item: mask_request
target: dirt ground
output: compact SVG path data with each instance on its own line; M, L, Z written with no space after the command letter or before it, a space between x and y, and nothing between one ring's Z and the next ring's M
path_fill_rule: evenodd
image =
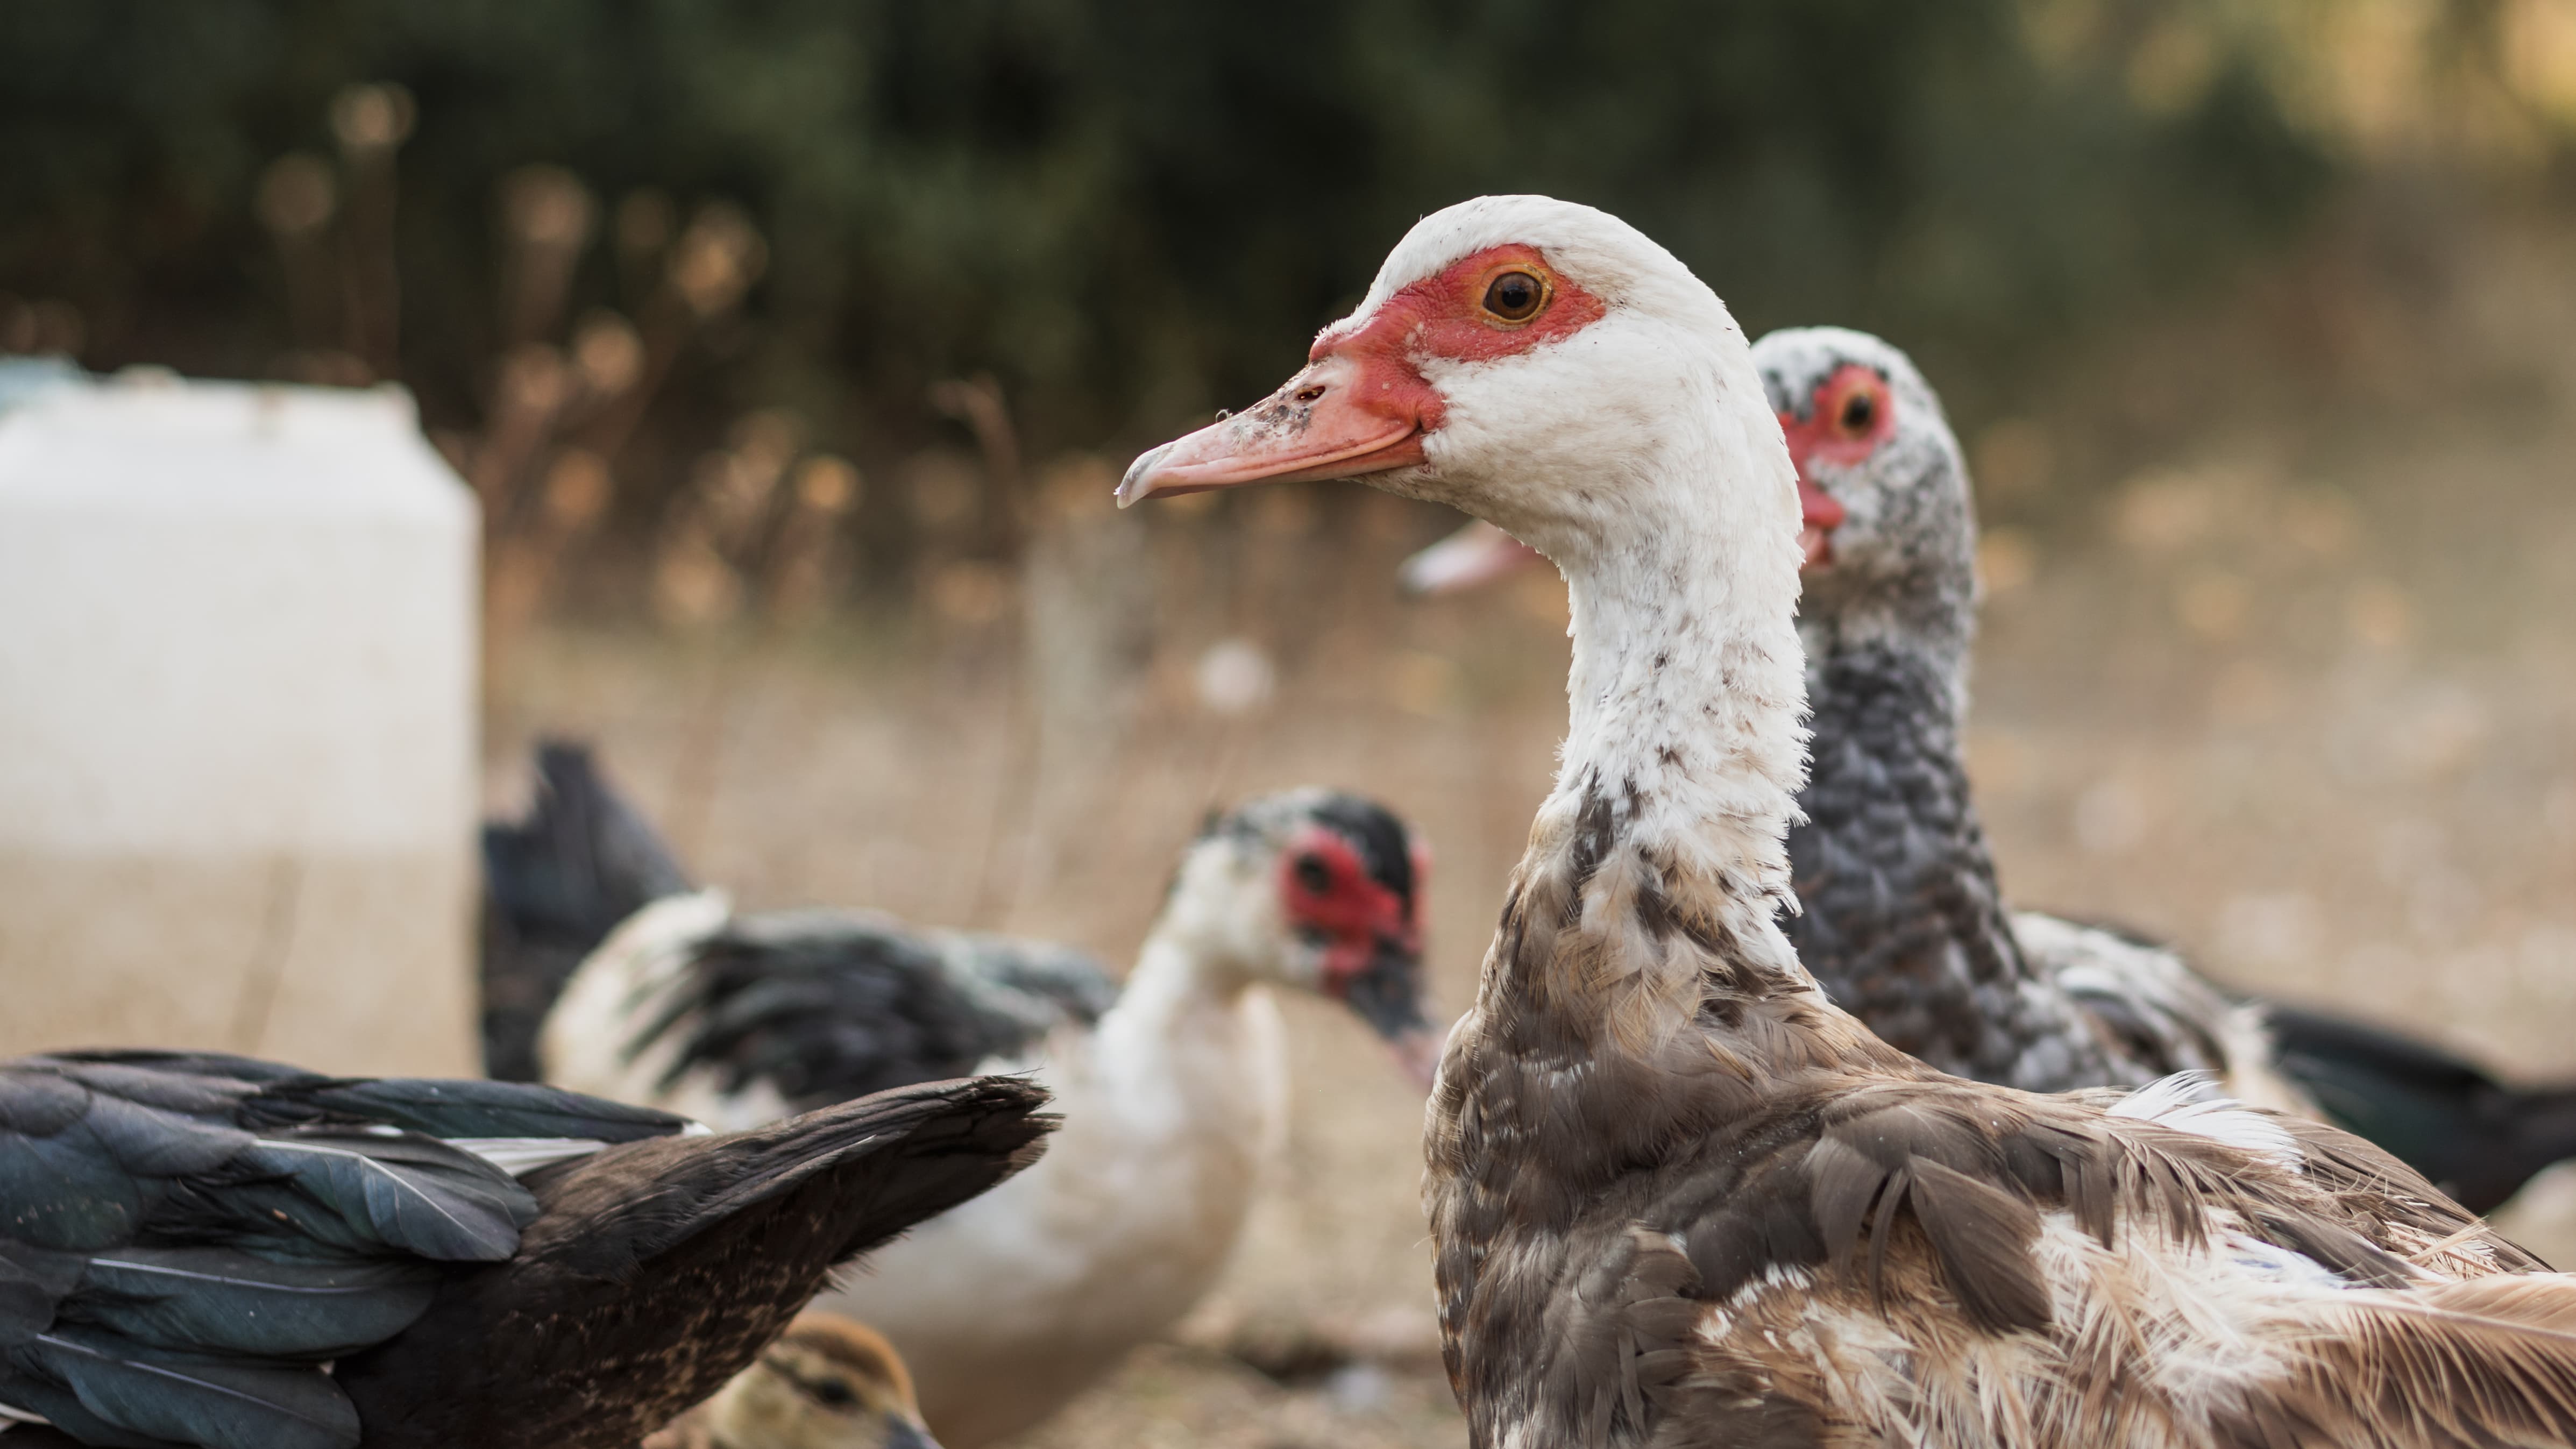
M2115 919L2174 940L2223 981L2386 1019L2535 1077L2576 1071L2576 521L2576 285L2560 276L2566 230L2503 227L2455 248L2430 282L2379 289L2368 253L2325 249L2194 314L2089 351L2026 412L1973 436L1990 525L1972 764L2009 893L2020 903ZM1431 943L1441 1001L1463 1003L1562 725L1562 589L1544 578L1481 600L1412 604L1392 586L1394 563L1455 520L1393 499L1295 491L1143 520L1083 508L1100 467L1069 463L1049 542L1001 621L831 626L778 638L556 627L524 639L498 664L487 745L491 802L519 799L526 742L542 728L589 735L699 873L750 904L865 903L921 920L1056 934L1122 963L1139 938L1178 850L1209 803L1312 780L1378 795L1432 841ZM1287 1154L1224 1285L1172 1344L1153 1347L1026 1442L1034 1449L1454 1445L1465 1439L1431 1354L1427 1258L1416 1196L1420 1102L1356 1024L1315 1003L1290 1002L1297 1100ZM2564 1201L2517 1205L2534 1245L2576 1259Z

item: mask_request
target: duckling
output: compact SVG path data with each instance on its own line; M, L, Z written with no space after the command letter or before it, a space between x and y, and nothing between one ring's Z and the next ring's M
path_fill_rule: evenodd
M939 1449L922 1421L908 1370L889 1342L873 1329L835 1314L810 1311L798 1317L771 1347L709 1400L645 1441L641 1449Z

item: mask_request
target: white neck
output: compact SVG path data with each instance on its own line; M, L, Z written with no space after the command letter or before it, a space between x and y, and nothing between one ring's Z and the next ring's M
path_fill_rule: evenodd
M1266 977L1253 960L1264 925L1248 920L1238 895L1205 886L1214 872L1209 852L1201 851L1183 864L1183 879L1148 935L1114 1005L1098 1025L1094 1064L1128 1082L1161 1081L1189 1100L1189 1109L1224 1116L1228 1110L1209 1098L1213 1082L1276 1071L1276 1066L1247 1062L1245 1054L1264 1050L1249 1033L1247 1006Z
M1579 810L1594 790L1610 805L1623 838L1667 857L1682 876L1733 897L1749 937L1775 937L1768 918L1790 895L1785 839L1805 770L1803 655L1792 615L1798 559L1786 476L1776 500L1745 480L1672 478L1638 492L1688 505L1645 510L1650 525L1623 531L1613 546L1563 550L1572 607L1569 730L1548 811ZM1729 449L1700 454L1702 467L1758 465Z
M1129 1030L1165 1031L1183 1020L1204 1013L1231 1013L1253 982L1251 974L1226 958L1226 953L1197 938L1184 921L1176 921L1167 913L1148 936L1110 1014Z
M1242 1196L1251 1190L1252 1172L1282 1144L1287 1066L1277 1018L1257 978L1224 943L1196 929L1186 913L1167 910L1148 937L1119 997L1091 1038L1081 1081L1062 1081L1067 1122L1047 1160L1129 1158L1140 1152L1162 1162L1148 1175L1183 1195L1155 1211L1216 1214L1200 1222L1215 1253L1230 1246Z

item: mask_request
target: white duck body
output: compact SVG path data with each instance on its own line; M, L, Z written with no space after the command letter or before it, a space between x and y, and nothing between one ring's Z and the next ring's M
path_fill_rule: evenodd
M1034 1064L994 1063L995 1072L1030 1066L1065 1118L1045 1157L1006 1198L984 1197L929 1222L874 1256L860 1274L817 1304L871 1322L893 1339L913 1370L924 1413L947 1449L972 1449L1032 1426L1186 1314L1221 1275L1285 1129L1287 1072L1282 1025L1271 993L1231 973L1207 970L1186 949L1159 937L1148 945L1118 1004L1088 1033L1062 1032Z
M1286 1054L1278 1007L1244 957L1277 926L1248 880L1244 889L1175 893L1211 908L1170 913L1147 942L1123 991L1094 1025L1067 1020L1021 1051L978 1061L973 1074L1025 1073L1047 1087L1063 1120L1044 1159L996 1191L921 1225L815 1304L884 1332L911 1368L924 1417L946 1449L974 1449L1032 1426L1185 1314L1221 1275L1286 1123ZM619 928L569 984L545 1031L549 1079L615 1099L655 1103L729 1131L790 1115L793 1106L764 1078L731 1086L719 1064L693 1063L672 1074L686 1043L671 1032L630 1056L621 1049L640 1007L675 990L700 946L733 917L723 892L705 891L655 902ZM1204 872L1232 864L1205 856Z

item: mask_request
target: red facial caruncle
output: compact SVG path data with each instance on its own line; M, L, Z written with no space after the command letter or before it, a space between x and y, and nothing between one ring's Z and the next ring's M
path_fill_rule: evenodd
M1512 244L1482 250L1396 292L1371 313L1324 330L1310 349L1310 364L1349 357L1362 365L1359 404L1407 409L1421 431L1434 431L1443 419L1444 402L1420 373L1416 359L1428 356L1460 361L1488 361L1520 353L1570 335L1597 320L1607 311L1598 298L1558 276L1535 246Z
M1831 533L1845 521L1846 509L1814 480L1816 463L1847 466L1866 460L1895 430L1895 403L1885 377L1872 368L1847 362L1816 385L1806 418L1784 411L1778 416L1796 470L1802 510L1801 541L1809 568L1831 563Z
M1537 247L1512 243L1479 251L1400 289L1366 315L1328 329L1314 342L1308 366L1264 402L1141 457L1119 490L1122 506L1150 494L1192 492L1256 482L1348 477L1423 464L1425 438L1445 421L1446 401L1422 372L1422 360L1489 361L1521 353L1576 332L1607 313L1602 301L1556 272Z
M1382 949L1391 946L1410 953L1419 951L1419 929L1410 899L1376 880L1351 844L1329 830L1311 826L1298 831L1280 857L1280 895L1291 926L1320 937L1324 945L1323 990L1336 997L1346 994L1352 981L1371 967ZM1426 862L1417 850L1415 857L1415 889L1418 896Z

